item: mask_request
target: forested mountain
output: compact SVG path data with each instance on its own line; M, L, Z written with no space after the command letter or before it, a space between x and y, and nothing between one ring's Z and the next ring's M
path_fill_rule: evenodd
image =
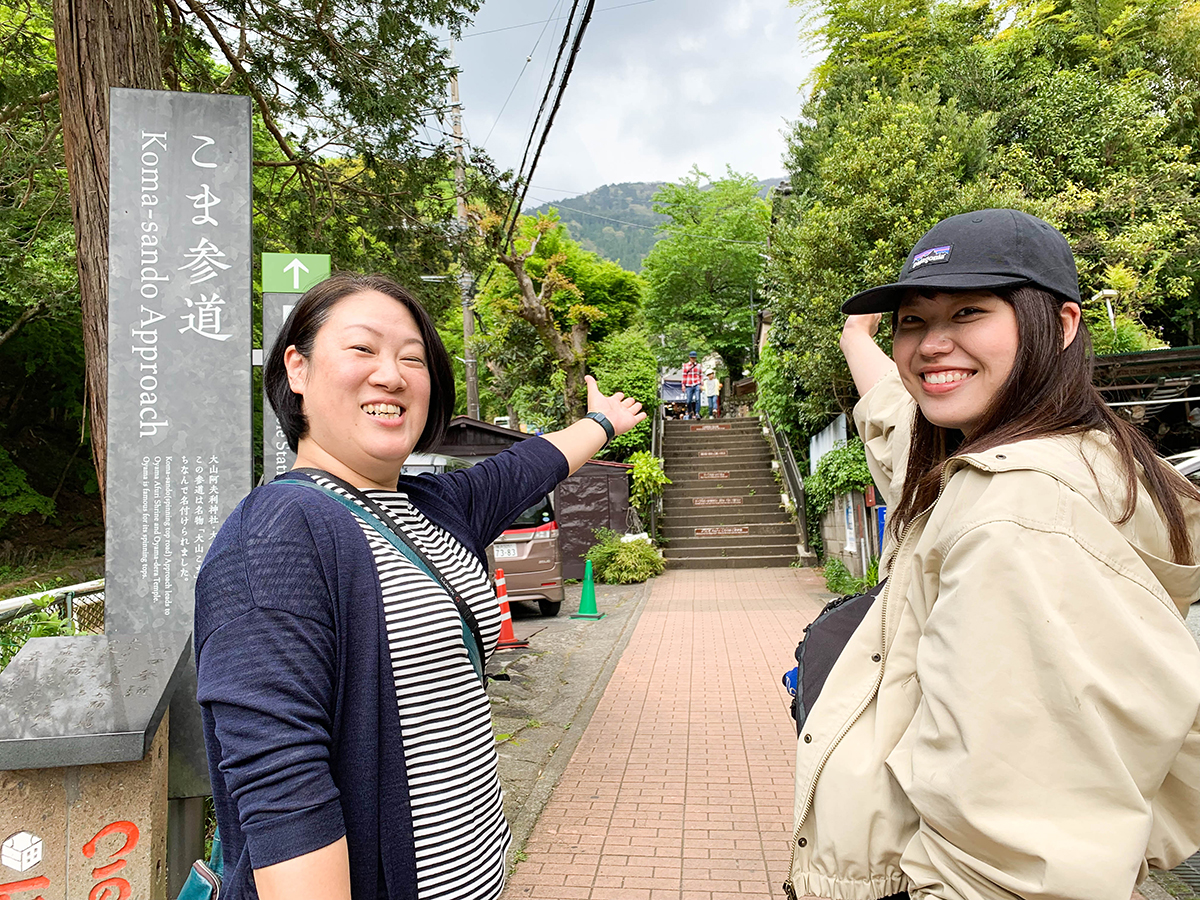
M631 271L639 272L645 258L660 235L656 230L668 217L654 212L652 198L663 182L635 182L606 185L579 196L548 203L526 211L530 216L555 209L571 237L583 247ZM760 182L762 196L784 179L773 178Z

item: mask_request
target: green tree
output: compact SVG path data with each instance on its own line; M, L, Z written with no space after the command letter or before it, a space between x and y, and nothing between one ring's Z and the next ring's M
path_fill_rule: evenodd
M1200 306L1200 134L1196 126L1200 100L1200 9L1194 0L1109 0L1098 5L1075 0L988 5L970 2L823 0L808 6L813 35L829 53L815 75L813 93L791 133L787 163L794 194L779 210L765 282L775 313L772 337L777 354L761 387L766 403L780 409L797 396L801 431L812 431L855 398L837 344L841 301L859 289L894 278L908 249L924 230L945 216L986 205L1022 208L1051 222L1065 233L1079 261L1085 317L1097 330L1097 348L1148 348L1166 341L1195 343ZM1118 289L1115 332L1103 305L1089 299L1100 288Z
M652 412L658 393L658 363L643 326L636 326L611 334L597 344L589 358L589 370L596 379L600 390L606 393L620 391L638 400L648 412ZM625 462L634 452L650 450L653 417L649 416L630 431L614 439L603 455L607 458Z
M740 376L749 363L754 330L752 309L770 222L770 207L759 195L755 177L728 170L725 177L709 183L709 176L696 168L678 184L665 184L654 196L654 210L670 218L660 229L666 236L653 246L642 267L649 289L645 311L650 332L666 335L666 344L677 357L686 348L712 349L719 353L733 378Z
M519 219L513 250L496 254L503 267L490 273L475 302L485 329L477 345L491 375L491 387L526 423L558 427L581 416L586 411L584 383L590 344L640 321L644 286L640 277L579 247L553 215ZM483 230L498 251L503 237L497 215L483 218Z

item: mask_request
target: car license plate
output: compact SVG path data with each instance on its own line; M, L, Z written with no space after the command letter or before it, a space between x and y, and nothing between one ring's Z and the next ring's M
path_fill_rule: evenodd
M498 544L494 546L494 557L497 559L510 559L518 557L518 549L515 545L505 544Z

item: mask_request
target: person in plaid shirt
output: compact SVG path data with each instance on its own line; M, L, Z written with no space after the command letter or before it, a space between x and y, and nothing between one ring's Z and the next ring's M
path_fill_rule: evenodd
M686 407L685 419L699 418L700 388L702 377L701 368L698 364L696 351L691 351L687 362L682 369L682 385L685 391Z

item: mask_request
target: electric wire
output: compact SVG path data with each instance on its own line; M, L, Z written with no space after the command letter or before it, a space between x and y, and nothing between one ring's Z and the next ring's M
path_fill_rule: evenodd
M474 31L463 34L462 39L499 33L511 30L534 26L543 23L536 21L517 25L513 25L484 31ZM636 0L632 2L601 8L595 12L600 13L656 2L656 0ZM558 17L548 21L562 21L563 17Z
M536 137L540 121L558 76L559 66L569 39L571 28L580 0L573 0L571 9L568 15L568 22L564 29L553 67L535 117L522 157L520 165L516 171L513 194L510 200L510 209L506 215L505 225L506 229L505 251L511 241L512 232L520 213L520 205L516 206L515 210L511 208L523 178L527 180L531 179L532 173L525 177L525 166L533 143ZM513 215L510 223L507 218L508 214Z
M574 38L552 106L536 151L527 174L523 180L516 183L521 186L521 195L514 207L514 214L506 236L505 251L510 246L513 233L528 191L529 183L532 179L566 89L567 85L595 7L595 0L588 0Z
M493 133L527 69L551 22L556 20L555 15L562 4L559 0L551 11L550 17L543 23L543 28L529 53L500 110L497 114L487 135L484 139L482 145L486 147L488 141Z

